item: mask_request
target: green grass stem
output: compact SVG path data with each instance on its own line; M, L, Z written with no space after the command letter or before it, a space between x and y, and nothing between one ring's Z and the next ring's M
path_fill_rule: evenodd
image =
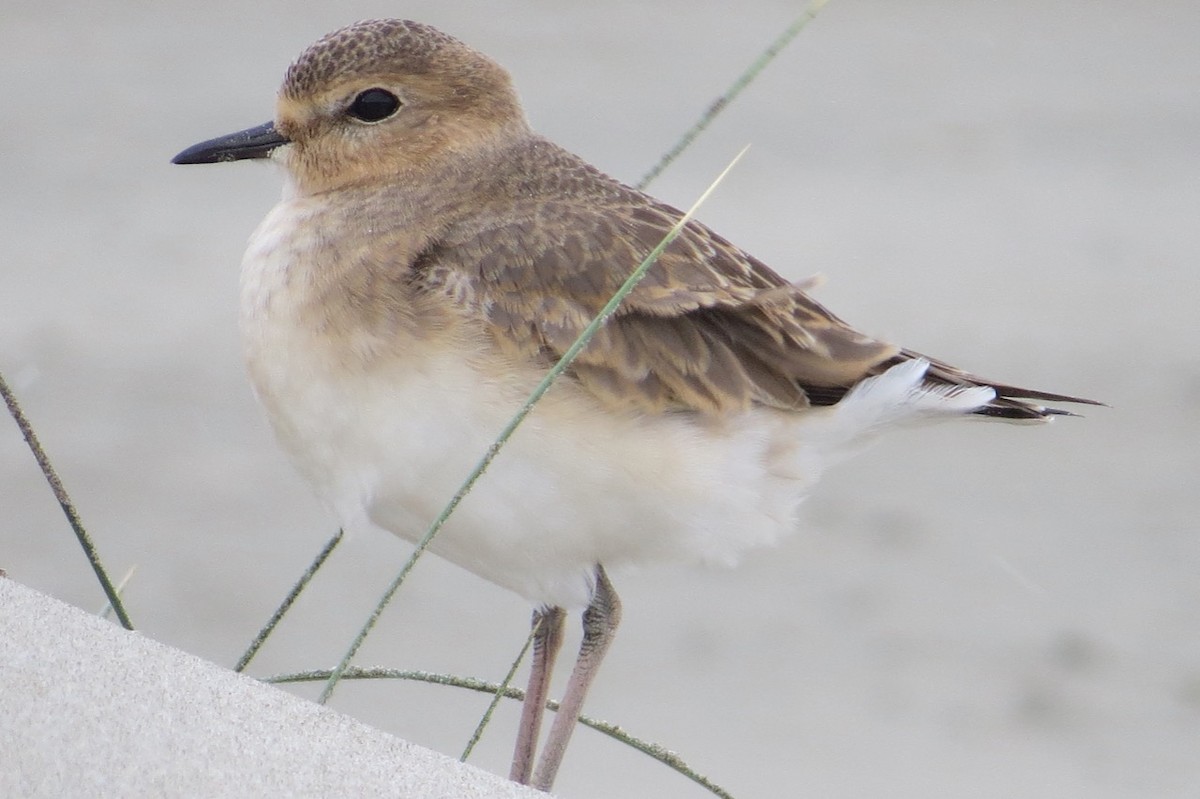
M39 441L30 423L4 378L0 374L0 392L10 413L14 419L78 540L120 624L127 630L135 629L118 594L102 563L96 547L85 529L74 504Z

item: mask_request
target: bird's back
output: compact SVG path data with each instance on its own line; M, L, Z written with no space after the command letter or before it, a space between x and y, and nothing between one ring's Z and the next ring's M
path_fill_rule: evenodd
M945 363L860 333L818 303L804 290L702 224L692 220L668 248L571 367L570 376L610 407L647 413L687 411L721 415L760 405L797 411L837 403L857 384L901 362L918 358L930 361L926 383L950 389L990 386L996 398L973 413L1010 420L1041 420L1064 412L1040 403L1091 401L988 381ZM446 280L465 281L471 288L490 335L506 352L547 368L561 356L647 254L662 241L684 213L607 176L569 152L532 133L500 151L471 180L463 212L423 249L411 272L440 292Z

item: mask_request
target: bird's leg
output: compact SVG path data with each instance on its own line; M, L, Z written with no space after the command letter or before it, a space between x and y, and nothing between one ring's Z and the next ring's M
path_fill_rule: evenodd
M532 783L533 787L546 791L550 790L576 723L589 688L613 638L621 616L621 604L602 567L598 565L596 569L596 587L590 603L583 615L583 639L578 657L552 726Z
M544 714L553 665L562 644L565 611L557 606L534 610L532 621L534 630L533 655L528 685L525 696L510 775L510 779L521 784L528 784L531 778L542 719Z

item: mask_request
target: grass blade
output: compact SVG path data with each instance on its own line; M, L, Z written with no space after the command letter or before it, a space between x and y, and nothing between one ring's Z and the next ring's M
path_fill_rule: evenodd
M4 378L0 374L0 392L10 412L35 458L56 499L60 505L121 625L128 630L135 629L116 590L103 565L95 546L85 529L72 501L39 441L32 427Z
M680 138L641 179L635 186L639 189L644 189L684 152L724 109L728 107L763 70L807 25L829 0L813 0L803 13L784 30L734 82L731 86L710 105L693 126L686 131Z

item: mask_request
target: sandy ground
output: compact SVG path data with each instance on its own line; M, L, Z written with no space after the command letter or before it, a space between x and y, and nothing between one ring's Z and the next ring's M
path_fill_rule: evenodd
M5 769L0 770L0 793L7 797L46 797L102 799L121 797L401 797L405 799L534 799L544 794L383 732L342 713L285 692L116 625L11 580L0 580L0 604L7 616L0 644L0 672L7 687L19 685L22 690L0 691Z
M792 538L729 572L671 569L615 574L626 608L624 626L587 709L676 750L738 796L1192 797L1200 794L1200 434L1196 256L1199 252L1200 6L1192 2L834 2L653 191L685 206L745 143L753 149L701 217L788 276L827 275L819 297L859 327L1003 379L1102 399L1114 406L1035 430L972 423L895 435L827 477ZM282 68L318 35L361 17L403 15L437 24L494 56L513 71L535 126L613 174L633 181L799 10L793 3L756 3L733 14L726 3L338 3L112 3L72 8L9 0L1 21L0 368L21 397L113 572L139 567L127 593L131 615L148 636L229 665L334 527L277 451L242 376L235 328L236 270L245 237L278 196L279 176L255 165L181 169L167 162L184 145L267 120ZM359 661L499 678L524 638L528 609L521 600L435 559L422 562ZM89 609L103 597L13 425L0 422L0 563L15 579ZM380 533L348 541L251 670L257 675L329 665L408 552L403 543ZM485 700L449 689L376 683L342 687L333 705L367 722L450 754L460 751ZM606 739L584 731L575 740L558 787L565 796L699 797L698 788ZM505 772L516 715L504 711L471 762Z

